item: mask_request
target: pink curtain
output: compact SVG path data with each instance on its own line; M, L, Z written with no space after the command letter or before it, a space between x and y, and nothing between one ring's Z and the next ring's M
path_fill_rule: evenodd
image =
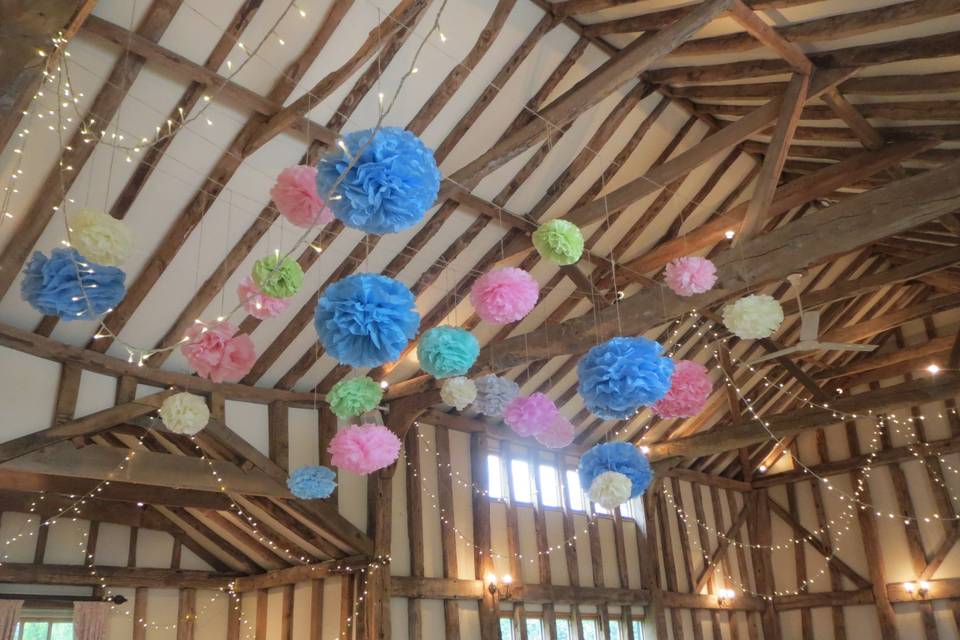
M74 632L75 640L105 640L107 628L107 618L111 604L106 602L74 602Z
M14 633L23 603L23 600L0 600L0 640L12 640L14 637Z

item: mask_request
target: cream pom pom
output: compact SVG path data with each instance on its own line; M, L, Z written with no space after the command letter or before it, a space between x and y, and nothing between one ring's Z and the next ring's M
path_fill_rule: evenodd
M754 339L767 338L775 332L785 318L780 303L769 295L759 294L746 296L723 308L722 317L724 325L737 336L743 339Z
M441 398L443 402L461 411L473 402L477 396L477 389L473 380L462 376L446 379L441 389Z
M589 496L592 501L599 504L607 510L612 510L629 500L632 492L632 483L630 477L615 471L607 471L598 475L589 488Z
M173 432L188 435L194 435L203 429L208 423L210 416L209 408L202 397L185 392L181 392L165 399L159 411L160 416L166 428Z
M84 207L69 217L71 245L84 257L101 265L114 266L122 264L130 254L133 243L133 236L124 223L104 212Z

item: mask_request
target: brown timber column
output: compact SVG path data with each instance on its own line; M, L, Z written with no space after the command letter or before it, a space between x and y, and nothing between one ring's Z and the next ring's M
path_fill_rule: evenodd
M643 527L638 521L637 532L637 539L638 555L640 559L641 587L649 590L651 597L651 603L645 611L643 626L645 637L668 638L668 632L659 577L659 563L657 551L657 540L654 508L655 498L652 492L643 495L644 517Z
M177 634L176 636L177 640L193 640L194 636L194 628L196 616L196 589L190 588L180 589L179 596Z
M396 468L396 464L368 477L368 532L374 542L374 559L384 560L384 565L373 567L367 574L366 598L364 602L365 617L364 621L367 640L389 640L391 636L390 603L390 566L386 559L390 554L391 529L392 487L393 474Z
M771 522L766 489L759 489L749 495L748 500L752 501L750 513L748 517L748 529L751 543L770 546L771 542ZM751 548L755 588L758 593L765 594L772 594L774 587L774 581L771 563L771 553L769 549L763 548ZM780 640L781 636L779 617L774 608L772 598L766 600L764 610L761 614L761 621L763 629L764 640Z
M268 436L269 458L284 470L289 470L289 418L287 404L276 401L269 404L268 409Z
M886 585L885 570L877 527L872 509L862 510L858 509L857 514L860 525L865 555L867 559L869 574L873 587L874 596L883 640L897 640L898 636L895 621L895 614L887 594ZM855 423L848 421L845 425L850 455L855 456L862 454L857 435ZM872 503L869 487L864 479L861 500L868 505ZM858 484L857 472L851 472L851 481L854 487Z
M473 495L474 537L475 549L475 574L477 579L485 581L485 576L494 572L492 558L489 554L492 544L489 498L474 490ZM471 452L472 480L475 486L484 487L488 486L487 454L487 435L479 432L471 434ZM483 598L479 603L480 640L499 640L499 633L497 615L497 600L485 587L483 591Z
M415 425L406 433L405 452L407 462L406 485L406 498L408 533L411 569L411 577L423 577L425 573L425 564L423 538L423 502L421 488L421 453L419 443L419 425ZM421 640L423 634L422 613L422 601L412 597L408 601L408 640Z
M576 587L580 586L579 571L579 560L576 545L574 538L577 534L572 511L571 490L566 477L566 463L563 454L557 453L556 460L559 476L563 514L563 522L564 540L572 542L564 546L566 566L570 585ZM571 635L574 640L578 639L580 634L579 621L579 609L576 603L571 603Z
M516 494L512 471L512 455L511 448L508 442L504 440L501 444L501 457L506 467L505 475L507 482L509 499L506 514L506 530L508 546L510 573L513 578L514 585L518 587L523 584L522 567L520 556L519 530ZM528 640L524 611L524 603L515 601L512 606L514 637L520 640Z
M451 459L448 428L436 427L437 480L439 504L442 513L441 526L441 544L443 575L447 578L459 578L456 538L454 532L455 522L453 488ZM449 640L460 640L459 605L455 599L443 599L444 619L444 639Z

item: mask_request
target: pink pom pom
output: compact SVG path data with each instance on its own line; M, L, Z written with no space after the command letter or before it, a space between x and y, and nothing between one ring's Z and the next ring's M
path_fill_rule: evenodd
M270 195L280 212L293 225L304 228L309 228L318 224L330 223L334 218L332 211L326 207L317 190L317 169L306 164L285 168L278 176L275 184L270 191Z
M669 288L675 293L680 296L686 297L706 292L712 289L716 282L716 268L712 261L701 257L692 256L675 259L666 266L665 273L665 281Z
M478 315L482 320L496 324L505 324L521 320L535 307L539 294L539 286L529 273L520 269L509 267L491 271L480 277L473 286L470 295L471 301Z
M536 440L544 446L553 449L563 448L571 444L574 439L575 429L573 424L566 418L559 414L557 419L545 430L535 436Z
M677 418L694 416L701 411L712 390L707 370L703 365L689 360L681 360L676 363L671 379L671 386L667 394L653 405L653 411L662 418Z
M388 428L381 425L368 423L358 426L351 426L336 433L332 439L327 450L331 455L331 464L341 469L358 474L368 474L388 466L398 459L402 441Z
M559 413L555 404L549 397L542 393L535 393L528 397L521 396L513 400L506 408L504 421L516 434L522 437L534 436L546 430L557 420Z
M191 325L186 334L188 341L181 347L181 351L186 358L190 366L199 376L207 378L214 382L237 382L251 370L256 359L254 345L249 335L245 334L236 335L238 328L226 322L218 322L206 326L199 324Z
M261 292L257 287L250 276L246 276L238 285L237 294L245 310L254 317L262 320L278 316L287 309L290 301L271 297Z

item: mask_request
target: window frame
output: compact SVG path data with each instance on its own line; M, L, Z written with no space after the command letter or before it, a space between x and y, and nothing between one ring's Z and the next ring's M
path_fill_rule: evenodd
M52 640L54 627L55 624L68 624L71 629L71 636L73 636L73 623L72 616L60 616L50 615L46 616L40 615L31 615L22 615L18 618L14 640L23 640L27 623L45 623L47 626L45 640Z

